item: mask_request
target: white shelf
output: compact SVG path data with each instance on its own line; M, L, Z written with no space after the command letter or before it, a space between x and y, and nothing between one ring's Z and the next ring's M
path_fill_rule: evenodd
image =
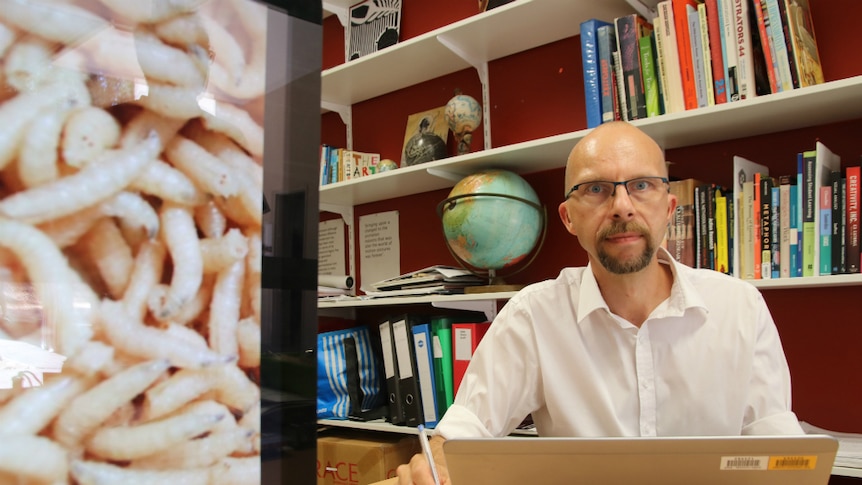
M348 308L378 306L409 305L410 304L429 304L441 306L445 306L450 303L473 302L481 302L501 300L507 300L516 294L516 292L498 292L495 293L461 294L451 295L428 295L395 297L364 299L356 298L347 300L323 301L318 301L318 308L322 309L329 308Z
M832 475L849 477L862 478L862 469L846 467L834 466L832 471Z
M862 274L842 274L838 275L829 275L810 277L787 278L760 280L746 280L755 286L760 289L787 289L800 288L823 287L856 286L862 285Z
M516 0L516 1L464 19L399 43L377 52L323 71L321 81L321 96L323 103L347 106L473 66L441 42L440 37L457 47L466 58L474 62L486 62L579 34L579 22L593 17L609 19L634 11L625 0L607 0L588 2L565 0ZM356 3L333 1L329 4Z
M650 118L633 122L660 143L665 149L669 149L771 133L859 118L862 114L862 75L850 78L747 100ZM529 173L564 167L567 156L574 145L591 130L581 130L568 133L495 148L394 170L363 178L322 186L320 190L320 203L351 206L452 187L457 181L429 173L429 169L463 176L485 168L503 168L519 173Z

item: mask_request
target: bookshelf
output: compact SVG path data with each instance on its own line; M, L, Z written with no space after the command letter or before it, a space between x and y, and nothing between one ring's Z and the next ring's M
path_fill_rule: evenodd
M517 75L516 64L531 64L535 56L556 67L554 56L567 51L576 59L564 67L580 69L580 58L575 53L579 23L591 17L607 19L634 11L628 1L592 2L585 0L517 0L498 9L466 17L439 28L434 28L368 57L325 69L322 75L322 116L331 117L330 111L353 114L342 119L348 131L364 142L360 129L364 113L389 108L388 99L419 95L467 77L475 78L477 69L482 90L490 90L492 101L502 106L499 114L491 113L494 129L484 150L474 146L473 153L320 187L320 202L329 207L349 207L354 217L391 208L428 205L463 176L485 168L504 168L524 175L541 192L557 191L566 157L574 144L589 133L583 121L547 121L540 130L524 129L526 123L511 122L506 108L521 101L505 75ZM826 32L827 42L821 46L827 83L741 101L640 120L633 122L678 157L702 157L684 162L688 175L726 183L731 174L732 156L738 154L739 140L765 140L774 144L788 144L799 132L806 135L825 126L846 144L856 143L856 154L862 152L854 122L862 117L862 63L828 54L825 49L847 52L843 44L858 45L853 26ZM794 378L794 405L840 424L849 421L852 432L862 432L862 422L855 411L862 398L857 374L862 361L854 356L862 332L855 330L858 313L850 309L862 282L862 274L750 281L763 292L785 339ZM370 311L393 305L442 306L455 302L483 306L475 295L437 296L320 302L322 311ZM577 244L561 233L550 232L546 260L527 273L532 281L554 276L561 265L581 265L586 259L562 261L555 253ZM583 114L583 87L572 84L568 93L548 88L568 110L573 107ZM851 1L841 0L839 6L813 1L813 10L827 10L832 20L845 16L834 12L850 7ZM402 254L415 268L441 262L431 254ZM836 467L833 474L862 478L862 470ZM402 226L402 235L411 241L401 249L419 243L429 244ZM381 144L382 157L397 159L377 137L368 142ZM405 218L430 212L404 207ZM542 202L552 210L559 201L551 195ZM342 136L337 127L327 132L335 140ZM828 24L815 19L819 34ZM729 146L720 161L717 152L721 146ZM484 295L502 301L512 295ZM380 430L396 432L399 427L388 425ZM753 161L777 165L752 155ZM418 56L426 56L422 65L416 65ZM532 109L553 109L550 103ZM814 310L813 300L826 309Z

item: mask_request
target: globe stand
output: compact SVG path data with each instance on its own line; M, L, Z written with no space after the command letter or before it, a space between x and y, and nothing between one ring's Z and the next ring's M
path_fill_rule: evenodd
M522 271L534 261L544 243L547 230L547 213L545 207L529 200L507 194L493 193L479 193L463 194L450 197L440 202L437 207L437 213L441 220L445 211L454 207L460 199L482 197L495 197L516 200L534 208L540 213L541 227L540 236L528 259L505 276L509 277ZM478 268L470 264L457 254L447 241L446 246L453 258L464 268L479 277L488 279L488 285L468 286L464 288L464 294L471 294L505 292L514 292L522 289L527 285L521 284L507 284L502 276L495 269L485 268Z

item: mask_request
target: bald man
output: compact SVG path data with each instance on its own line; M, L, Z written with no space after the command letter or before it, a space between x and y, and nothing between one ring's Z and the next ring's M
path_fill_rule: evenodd
M803 434L791 405L790 374L777 329L760 292L750 284L715 271L690 268L676 262L660 245L678 200L669 191L667 167L662 149L646 134L626 122L614 122L597 126L572 149L567 161L563 199L558 208L561 221L589 256L587 267L564 268L556 278L527 286L504 306L474 354L454 402L436 428L431 444L442 484L449 481L441 446L445 439L507 436L530 414L540 437L563 437ZM420 454L398 468L399 484L434 484L427 460Z

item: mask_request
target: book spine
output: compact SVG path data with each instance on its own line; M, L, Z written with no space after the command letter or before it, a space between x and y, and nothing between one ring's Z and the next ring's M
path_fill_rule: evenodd
M840 196L839 201L839 214L840 218L839 233L839 239L838 243L840 247L839 256L839 273L843 274L848 272L847 245L847 211L846 177L842 176L839 185Z
M722 44L720 19L718 7L718 0L706 0L705 4L706 12L707 27L710 51L710 58L712 70L714 98L715 104L722 104L727 102L727 97L725 81L725 73L724 58Z
M761 249L762 243L761 239L762 233L762 223L761 214L762 210L761 201L761 183L763 175L760 173L755 173L754 176L752 209L752 240L754 271L754 279L762 279L762 254Z
M653 45L654 41L654 37L651 33L649 36L645 36L638 39L646 105L646 113L647 117L661 116L662 112L660 107L658 78L655 67L655 55Z
M598 55L596 45L596 32L598 19L591 19L580 23L580 38L583 70L587 127L592 128L601 124L602 116L601 96L600 91L598 60Z
M802 276L815 276L815 244L819 244L816 234L815 217L814 211L816 210L819 194L816 193L815 167L816 161L816 152L812 151L803 152L803 177L802 182L803 196L802 217L803 271Z
M780 188L774 185L771 190L772 194L771 225L771 233L772 237L771 244L771 257L772 255L771 267L772 279L780 278L780 192Z
M629 120L642 119L647 117L646 106L646 98L641 70L640 53L638 42L640 37L646 34L644 26L646 21L636 13L615 19L615 28L622 69L624 90Z
M697 108L698 104L693 60L691 54L691 43L688 24L687 6L696 7L696 0L672 0L673 16L677 42L677 48L680 67L684 106L686 110Z
M790 221L791 217L791 206L790 202L791 192L791 177L787 176L782 176L779 180L779 229L780 233L779 260L779 278L790 278L790 251L791 225Z
M754 9L756 21L761 47L765 62L765 69L768 77L770 92L775 93L779 91L775 73L775 67L773 63L773 54L774 48L771 46L769 34L767 30L767 21L764 12L762 0L752 0L752 5Z
M734 21L735 29L735 47L737 58L737 71L739 91L739 99L743 100L756 96L754 64L754 57L751 42L752 37L748 9L748 0L733 0Z
M703 48L701 40L700 24L697 7L686 6L692 62L695 84L695 90L698 107L703 107L708 106L706 90L706 81L705 72L706 66L703 57Z
M725 67L725 83L728 102L739 101L739 82L738 69L737 65L738 61L736 51L736 32L734 18L733 0L718 0L719 12L721 26L723 59Z
M819 240L820 247L819 256L819 275L825 275L832 274L831 247L831 239L832 223L831 219L832 211L832 185L820 186L819 197L819 203L818 210L820 211Z
M815 85L824 82L813 22L811 15L809 0L784 0L788 3L787 7L790 28L792 52L795 59L795 65L800 87Z
M843 237L841 220L843 216L841 209L841 199L843 196L843 187L841 183L841 170L834 170L830 172L830 185L832 189L831 206L831 262L831 274L840 274L844 272L841 268L843 256L841 240Z
M726 196L721 189L716 188L715 193L715 203L716 259L715 269L720 272L731 274L729 265L728 214L728 203L729 197Z
M742 206L740 210L742 215L741 219L740 232L742 239L740 242L741 266L741 274L743 279L755 279L754 238L753 208L754 206L754 181L745 181L743 185Z
M615 118L614 108L615 104L614 95L614 77L612 52L616 50L616 40L614 27L611 25L603 25L597 29L597 42L599 69L600 78L601 106L602 113L601 118L601 123L613 121Z
M764 176L760 181L760 243L761 265L761 279L771 279L772 275L772 244L773 240L772 225L772 178Z
M663 87L665 102L665 112L669 113L680 112L686 110L683 95L683 91L677 40L671 0L664 0L657 5L658 17L656 28L662 33L656 39L661 42L658 46L659 56L663 59L667 81Z
M779 5L784 0L765 0L766 8L769 18L769 30L770 40L774 48L774 58L777 68L777 78L780 82L780 86L782 91L790 90L794 88L789 59L789 53L784 35L784 23Z
M716 270L716 243L715 198L715 186L710 184L705 187L704 197L705 195L705 201L707 228L706 240L707 256L707 268Z
M784 45L786 46L789 69L790 69L791 81L793 88L799 88L800 86L796 65L795 55L793 49L793 44L792 33L790 29L790 18L788 14L788 9L789 5L792 0L777 0L780 16L782 23L782 29L784 40Z
M860 199L860 192L859 188L861 172L860 166L847 166L846 171L846 231L847 273L860 273L860 235L860 223L859 219L860 215L859 205Z
M612 55L614 67L616 92L617 107L619 114L619 119L626 121L630 121L627 100L625 94L624 78L622 69L620 53L618 49L612 52Z
M698 13L700 36L700 41L702 52L702 57L704 65L704 70L706 93L707 103L710 107L715 104L715 98L713 82L712 67L709 34L706 12L706 6L702 3L698 5Z

